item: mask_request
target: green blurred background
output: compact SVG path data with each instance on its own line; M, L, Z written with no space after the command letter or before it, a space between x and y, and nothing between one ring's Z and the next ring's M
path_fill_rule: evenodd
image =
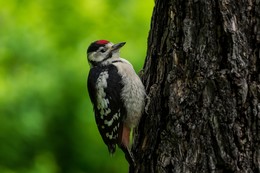
M109 172L118 173L127 172L128 166L120 149L111 157L97 130L91 105L86 88L86 80L89 69L85 53L88 46L91 42L100 39L106 39L115 43L123 41L127 42L120 54L134 64L136 72L142 68L146 52L147 41L154 0L76 0L72 1L44 0L0 0L0 173L92 173Z

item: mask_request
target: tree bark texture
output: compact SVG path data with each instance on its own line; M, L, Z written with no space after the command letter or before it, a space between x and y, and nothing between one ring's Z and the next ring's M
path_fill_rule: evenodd
M146 107L146 112L142 118L139 125L132 150L136 160L136 166L133 172L144 173L238 173L260 173L260 54L259 50L260 44L260 0L218 0L214 1L208 0L156 0L149 34L147 55L142 77L148 96Z

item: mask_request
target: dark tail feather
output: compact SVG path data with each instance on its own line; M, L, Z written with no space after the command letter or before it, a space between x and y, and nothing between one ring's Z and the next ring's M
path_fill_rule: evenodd
M110 155L113 155L114 154L116 149L116 145L114 144L110 145L107 146L109 151Z
M135 161L134 157L132 153L129 149L130 148L123 146L125 145L120 145L120 147L125 154L125 157L129 164L129 173L133 173L135 165Z

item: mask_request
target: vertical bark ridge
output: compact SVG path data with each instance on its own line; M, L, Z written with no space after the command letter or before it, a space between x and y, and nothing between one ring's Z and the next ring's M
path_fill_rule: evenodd
M137 159L137 165L134 172L153 172L166 173L170 172L179 173L204 173L213 172L217 173L236 172L260 172L260 66L260 60L259 49L260 45L259 26L259 2L252 0L233 1L227 0L210 1L200 0L157 0L155 6L149 35L146 61L144 68L143 80L149 97L146 106L146 112L140 123L133 149L134 154Z

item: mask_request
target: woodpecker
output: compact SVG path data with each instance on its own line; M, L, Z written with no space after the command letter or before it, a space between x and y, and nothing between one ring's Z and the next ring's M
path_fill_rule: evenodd
M108 146L109 153L113 154L115 152L117 144L124 152L129 164L134 164L134 159L130 149L130 137L131 129L137 126L143 112L145 103L145 89L139 77L135 72L129 61L120 57L119 51L121 47L125 45L125 42L114 44L106 40L99 40L90 44L87 50L87 56L90 67L87 84L89 96L93 105L96 123L99 131L104 142Z

